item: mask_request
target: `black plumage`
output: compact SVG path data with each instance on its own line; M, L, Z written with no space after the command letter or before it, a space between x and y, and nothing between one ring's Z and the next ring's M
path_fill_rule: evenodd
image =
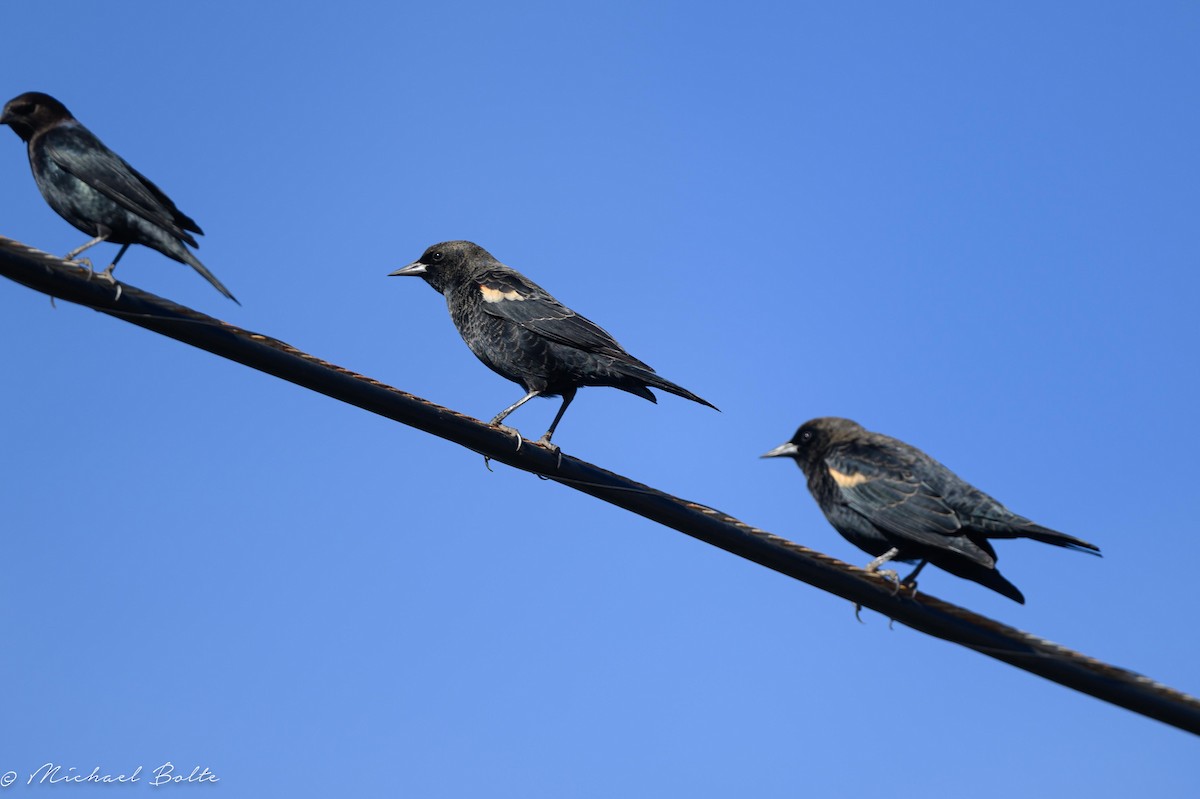
M453 322L471 351L492 370L525 388L526 395L492 419L491 424L496 425L533 396L562 396L562 404L540 443L549 445L555 429L580 386L610 386L656 402L653 387L716 409L711 403L656 374L650 366L628 354L607 331L565 306L528 278L503 264L478 245L465 241L452 241L430 246L418 260L389 274L396 276L418 276L445 296Z
M904 582L911 581L927 562L953 574L978 583L1022 604L1023 594L996 570L996 553L989 539L1024 538L1099 555L1098 546L1042 526L1005 508L1001 503L959 478L946 467L917 448L888 436L871 432L849 419L827 417L810 420L800 427L790 441L766 453L763 457L792 457L804 472L811 493L833 527L852 543L876 558L867 568L872 571L889 560L919 563L916 570Z
M198 246L193 234L203 234L198 224L185 214L155 185L108 148L95 135L75 119L62 103L46 94L30 91L7 102L0 117L0 124L8 124L27 146L29 160L38 189L53 210L92 239L66 256L68 261L102 240L122 245L113 262L101 273L112 281L112 270L131 244L142 244L193 268L229 299L237 301L229 291L184 245Z

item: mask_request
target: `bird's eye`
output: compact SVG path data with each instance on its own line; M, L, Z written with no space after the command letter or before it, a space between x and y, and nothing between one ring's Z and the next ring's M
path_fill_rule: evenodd
M13 107L13 111L17 114L24 116L30 115L36 109L36 105L32 103L24 103Z
M814 436L813 432L810 430L806 430L801 432L800 437L800 442L805 443L811 442Z
M441 261L443 258L443 254L440 250L432 254L431 259L436 262L437 261Z

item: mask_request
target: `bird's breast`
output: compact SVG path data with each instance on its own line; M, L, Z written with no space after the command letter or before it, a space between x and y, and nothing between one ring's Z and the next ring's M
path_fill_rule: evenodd
M30 162L38 189L49 206L57 213L77 228L90 235L99 235L101 226L111 229L117 221L114 217L120 209L106 196L62 168L43 152L32 148Z

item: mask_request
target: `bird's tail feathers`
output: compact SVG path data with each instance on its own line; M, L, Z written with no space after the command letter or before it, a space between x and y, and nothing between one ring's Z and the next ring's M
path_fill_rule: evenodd
M1020 530L1020 537L1024 537L1045 543L1098 556L1101 556L1100 547L1076 537L1034 524Z
M998 571L991 569L984 572L976 582L1020 604L1025 604L1025 599L1021 591L1014 585L1001 575Z
M620 370L627 375L643 382L650 386L709 407L719 411L716 406L684 388L660 376L651 370L642 368L628 363L619 363ZM646 398L653 398L648 390L644 395L637 391L631 391L640 396L651 395Z
M185 248L180 247L183 256L181 260L193 268L211 284L215 288L226 297L240 305L240 303L215 275L196 258L195 255Z
M616 387L629 393L636 395L653 403L657 404L657 397L647 388L643 384L626 383Z
M957 576L980 584L1020 604L1025 604L1025 598L1019 589L1005 578L994 568L985 567L973 561L954 555L947 555L940 557L930 557L928 561L941 569Z

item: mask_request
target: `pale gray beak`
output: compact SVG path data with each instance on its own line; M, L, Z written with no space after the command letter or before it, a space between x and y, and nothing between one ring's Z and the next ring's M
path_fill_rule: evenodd
M426 265L418 261L389 273L389 276L415 276L424 274L427 270Z
M784 457L795 457L798 451L795 444L789 442L780 445L760 456L761 458Z

